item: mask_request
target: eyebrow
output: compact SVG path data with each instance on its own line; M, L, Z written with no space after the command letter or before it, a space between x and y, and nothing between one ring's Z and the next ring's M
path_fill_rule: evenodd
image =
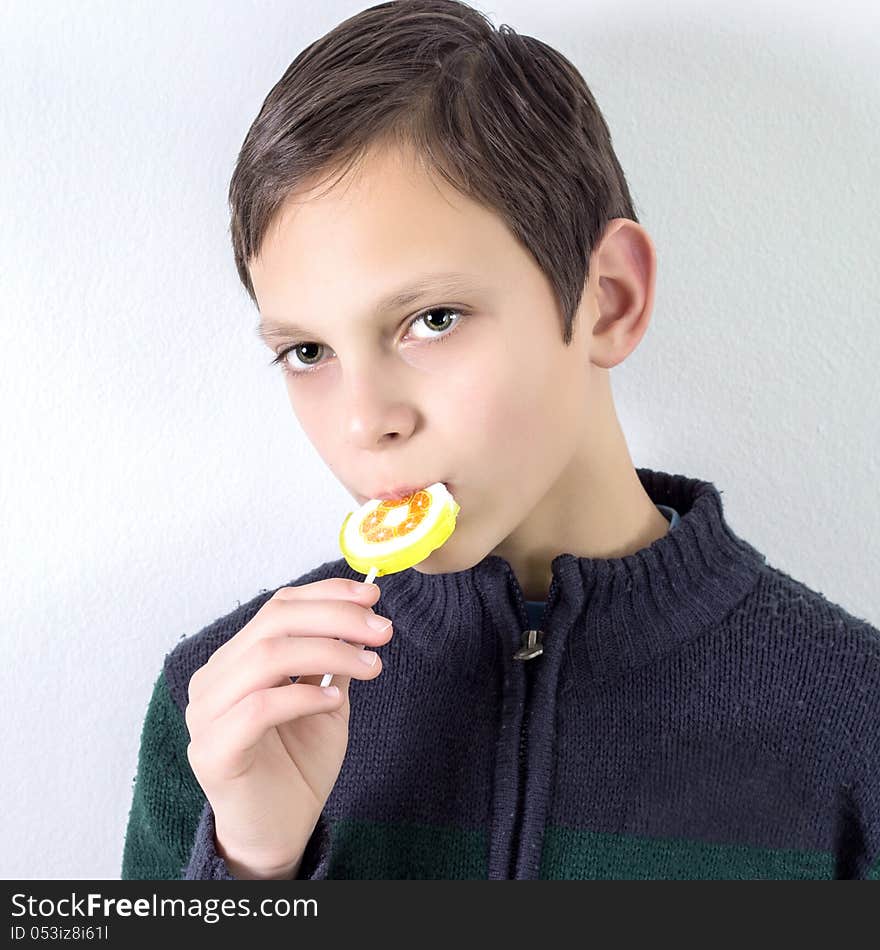
M397 288L376 301L372 310L372 315L376 316L407 306L428 293L443 290L459 289L463 283L472 285L473 275L455 271L446 271L422 275L415 280ZM256 328L257 337L265 343L269 344L281 337L290 336L301 339L309 339L311 332L291 323L277 320L270 317L262 317Z

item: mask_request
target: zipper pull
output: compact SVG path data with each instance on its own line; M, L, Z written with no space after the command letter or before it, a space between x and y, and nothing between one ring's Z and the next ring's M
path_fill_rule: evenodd
M523 632L522 637L522 646L513 656L514 659L521 660L527 660L541 655L543 651L542 639L544 631L532 629Z

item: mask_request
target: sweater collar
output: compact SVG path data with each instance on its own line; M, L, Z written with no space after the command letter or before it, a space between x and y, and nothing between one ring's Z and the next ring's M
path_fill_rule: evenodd
M673 507L681 517L676 528L635 553L619 558L583 558L564 552L554 558L544 621L545 647L569 641L577 661L601 679L640 666L666 654L718 624L755 584L766 558L734 533L724 518L720 493L711 482L644 468L635 469L651 501ZM470 568L453 573L423 574L413 568L377 579L382 592L374 610L389 617L428 653L464 672L498 661L498 650L515 651L529 625L524 595L507 559L490 554ZM343 559L341 574L360 580Z

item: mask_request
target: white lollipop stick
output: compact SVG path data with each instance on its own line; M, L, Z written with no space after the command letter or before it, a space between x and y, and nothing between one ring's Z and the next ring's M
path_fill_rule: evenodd
M378 572L378 568L371 566L369 573L366 575L364 583L369 584L373 583ZM329 673L324 675L320 683L321 688L330 684L333 674ZM359 648L364 649L365 644L356 644ZM341 640L340 642L346 643L348 641Z

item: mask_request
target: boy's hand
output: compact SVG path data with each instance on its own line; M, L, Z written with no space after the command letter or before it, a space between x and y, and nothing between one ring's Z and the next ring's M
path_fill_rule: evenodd
M374 679L383 667L379 657L371 668L364 663L365 646L379 646L391 640L392 629L381 632L366 624L379 589L337 577L297 587L281 587L240 631L217 650L191 677L185 717L191 740L187 749L188 760L215 814L216 845L234 877L295 877L306 845L339 774L348 743L350 678ZM324 694L318 684L328 671L340 693L335 699Z

